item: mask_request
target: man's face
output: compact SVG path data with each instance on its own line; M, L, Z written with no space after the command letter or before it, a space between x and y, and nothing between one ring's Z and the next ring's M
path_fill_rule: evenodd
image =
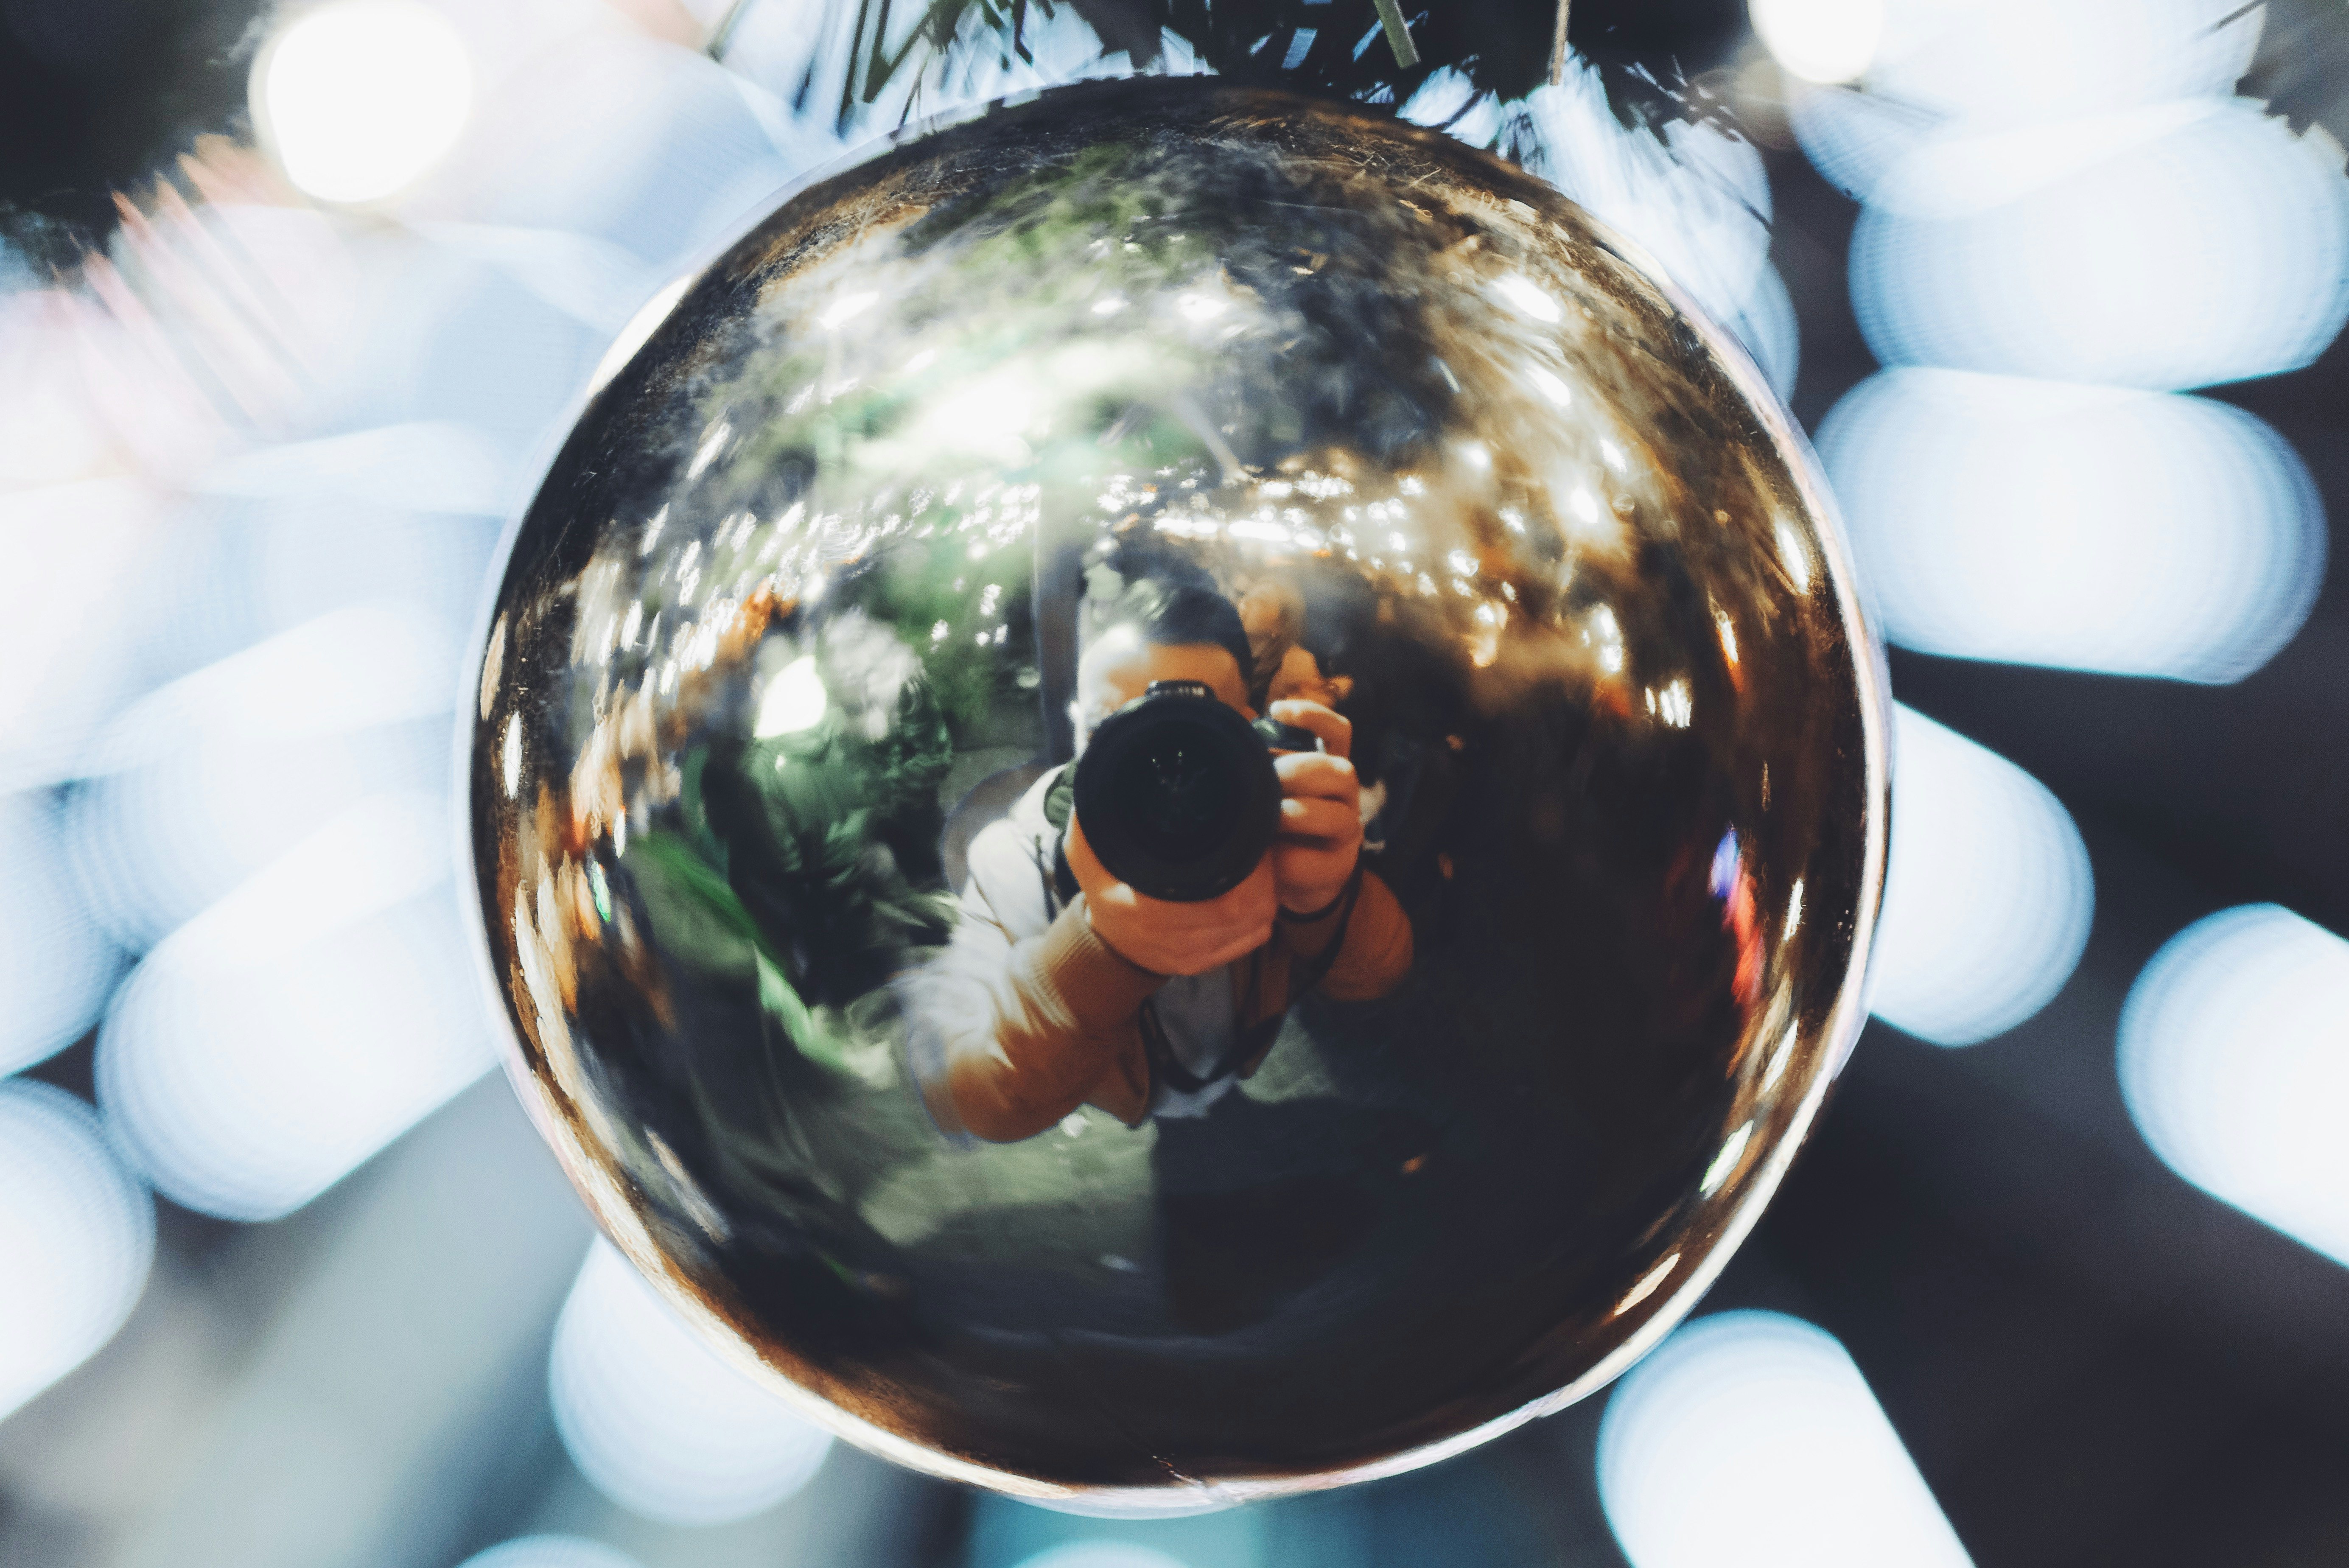
M1227 650L1214 644L1154 645L1144 641L1134 626L1120 625L1102 634L1087 651L1080 665L1076 699L1081 742L1101 721L1124 705L1142 696L1150 686L1160 681L1195 681L1206 685L1219 699L1252 721L1257 716L1247 704L1245 678Z

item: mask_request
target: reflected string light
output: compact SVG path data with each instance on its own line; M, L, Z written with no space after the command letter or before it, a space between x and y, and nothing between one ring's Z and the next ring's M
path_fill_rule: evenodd
M121 967L121 956L88 909L60 845L56 803L47 794L0 795L0 867L7 878L0 892L0 1077L36 1063L71 1042L95 1022Z
M2344 1264L2349 1264L2349 1165L2342 1160L2341 1107L2349 1101L2349 942L2274 904L2232 908L2193 923L2158 952L2132 986L2119 1023L2117 1065L2125 1103L2143 1136L2161 1160L2186 1180Z
M473 71L461 36L440 13L416 0L334 0L296 15L265 47L255 63L250 95L256 125L292 183L316 201L362 204L382 200L408 187L454 149L472 108Z
M1817 441L1889 641L1932 654L2210 683L2235 682L2259 668L2294 635L2315 603L2327 546L2322 501L2300 459L2274 430L2244 411L2201 398L1911 367L1878 373L1847 395L1821 426Z
M1971 1562L1851 1357L1833 1337L1806 1321L1775 1313L1738 1311L1710 1315L1679 1330L1613 1391L1601 1421L1597 1462L1601 1501L1611 1527L1634 1568L1715 1568L1731 1562L1754 1568L1965 1568Z
M784 665L768 685L760 700L753 726L753 736L761 738L806 731L821 722L828 709L828 697L813 655L805 655Z
M1512 305L1537 321L1553 324L1560 319L1561 310L1556 298L1526 278L1516 274L1509 274L1497 279L1494 286Z
M1905 707L1896 707L1892 830L1885 892L1871 967L1871 1011L1907 1032L1948 1047L1972 1044L2012 1029L2044 1006L2063 988L2085 949L2093 914L2093 877L2085 846L2066 810L2044 786L2007 760Z
M1796 77L1813 83L1844 82L1858 77L1874 59L1884 27L1884 0L1750 0L1749 12L1756 32L1777 62Z
M467 1559L460 1568L639 1568L635 1559L600 1542L574 1536L546 1534L519 1538L491 1547Z
M112 1336L138 1301L151 1265L154 1240L153 1206L147 1192L110 1153L98 1118L77 1098L45 1083L0 1082L0 1258L5 1258L5 1285L0 1285L0 1420L84 1361Z
M449 880L447 799L435 791L362 799L173 934L142 962L115 997L100 1029L96 1067L99 1099L112 1133L160 1191L191 1209L240 1221L276 1218L305 1203L490 1068L493 1057Z
M557 1429L574 1463L594 1487L616 1504L648 1519L681 1525L709 1525L748 1517L774 1506L807 1485L823 1463L832 1438L794 1412L781 1398L722 1359L684 1324L607 1242L595 1242L559 1319L550 1362L550 1390Z

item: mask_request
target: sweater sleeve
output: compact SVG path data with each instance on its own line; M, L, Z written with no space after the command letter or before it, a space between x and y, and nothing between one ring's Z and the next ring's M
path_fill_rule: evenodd
M909 1050L926 1102L942 1129L992 1141L1015 1141L1044 1130L1090 1099L1139 1103L1147 1094L1146 1084L1103 1083L1141 1059L1138 1016L1141 1006L1165 980L1113 953L1092 930L1081 895L1037 935L1015 939L981 899L966 894L964 916L947 947L905 983L909 1008Z
M1413 959L1413 934L1409 917L1391 891L1375 873L1364 870L1352 909L1344 915L1340 949L1320 979L1319 988L1331 998L1342 1001L1375 1000L1390 992L1406 975ZM1334 934L1341 917L1334 911L1319 922L1283 922L1279 938L1287 944L1293 963L1308 965L1319 958Z

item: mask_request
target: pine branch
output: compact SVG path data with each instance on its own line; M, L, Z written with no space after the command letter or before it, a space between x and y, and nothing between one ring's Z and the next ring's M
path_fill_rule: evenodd
M1701 47L1718 43L1718 20L1680 25L1645 8L1645 0L1062 0L1100 40L1104 55L1126 54L1138 69L1155 64L1166 36L1180 39L1216 74L1234 80L1372 103L1402 105L1439 71L1457 71L1477 94L1510 103L1551 81L1577 52L1595 61L1616 114L1627 126L1720 117L1720 108L1690 92L1679 67L1677 35L1690 35ZM837 83L804 83L802 90L836 86L839 119L844 126L910 72L915 80L943 66L950 53L992 37L1002 57L1030 63L1030 0L924 0L920 19L892 44L892 0L857 0L851 57ZM785 0L738 0L711 40L719 56L747 6ZM1058 15L1053 0L1033 0L1044 19Z

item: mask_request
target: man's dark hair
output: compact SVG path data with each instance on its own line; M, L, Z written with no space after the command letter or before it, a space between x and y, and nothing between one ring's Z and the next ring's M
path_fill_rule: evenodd
M1229 600L1206 583L1179 582L1147 576L1132 581L1112 603L1103 628L1132 624L1150 645L1157 646L1215 645L1230 653L1243 684L1250 679L1254 659L1239 613Z

